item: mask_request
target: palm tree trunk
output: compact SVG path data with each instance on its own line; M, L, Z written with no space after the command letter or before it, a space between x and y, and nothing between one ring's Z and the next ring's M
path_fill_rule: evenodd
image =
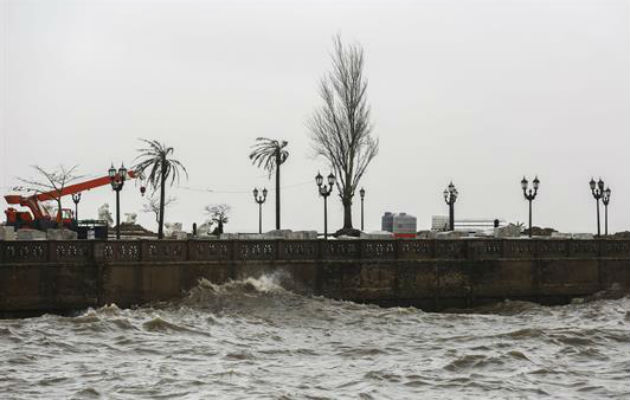
M276 229L280 231L280 186L280 152L281 151L277 150L276 155Z
M166 170L164 166L164 161L163 159L161 170L161 175L160 198L160 203L159 220L158 235L158 239L163 239L164 212L165 210L165 190L166 174Z

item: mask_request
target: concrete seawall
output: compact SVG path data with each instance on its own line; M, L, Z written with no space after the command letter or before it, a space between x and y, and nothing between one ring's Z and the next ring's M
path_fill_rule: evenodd
M203 278L219 284L228 280L274 274L283 286L299 293L321 295L333 298L393 306L414 306L427 310L467 307L508 299L517 299L549 304L568 303L572 298L586 296L615 287L630 293L630 240L516 240L472 239L468 240L290 240L86 241L0 241L0 316L34 315L49 312L64 313L111 303L124 307L179 297Z

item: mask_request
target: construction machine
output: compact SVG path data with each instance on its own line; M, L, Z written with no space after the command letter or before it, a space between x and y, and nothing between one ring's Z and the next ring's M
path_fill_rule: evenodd
M13 207L8 207L5 211L7 220L5 225L13 226L17 229L25 227L34 229L43 230L57 227L61 220L64 228L76 230L78 222L73 214L72 210L65 208L57 210L57 215L53 218L44 207L41 206L40 202L54 200L59 198L110 184L114 181L119 180L122 178L119 174L114 174L67 186L60 190L54 190L29 196L15 195L4 195L5 201L10 205L18 205L23 207L27 207L30 211L20 211ZM124 180L140 177L139 172L128 170L125 175ZM144 186L141 186L141 191L144 195Z

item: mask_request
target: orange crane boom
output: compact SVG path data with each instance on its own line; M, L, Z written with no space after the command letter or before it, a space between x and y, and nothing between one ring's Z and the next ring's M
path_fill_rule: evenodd
M97 187L104 186L111 182L110 176L105 176L98 178L92 180L71 185L63 188L60 192L54 191L50 191L46 193L43 193L36 195L37 200L40 201L54 200L60 197L81 192L85 190L89 190ZM128 171L126 179L132 178L132 179L137 177L136 172L132 171Z
M108 175L102 177L64 187L61 191L54 190L47 192L29 196L13 195L4 195L5 200L8 204L24 206L30 209L32 216L19 212L11 207L5 211L8 223L15 223L17 219L21 219L28 223L45 219L50 219L50 215L40 206L39 202L43 201L54 200L66 196L110 184L112 180ZM129 170L125 179L132 179L141 176L135 171ZM121 179L118 175L113 179Z

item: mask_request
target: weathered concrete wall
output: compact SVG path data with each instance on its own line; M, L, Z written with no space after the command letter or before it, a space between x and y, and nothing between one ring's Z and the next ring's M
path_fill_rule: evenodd
M520 299L549 304L558 304L616 286L626 292L630 292L630 241L624 240L390 240L322 241L312 240L226 241L0 241L0 315L25 315L46 312L65 312L111 303L126 307L136 304L179 297L203 278L215 283L274 273L284 286L300 293L323 295L334 298L387 305L414 306L429 310L471 306L507 299Z

